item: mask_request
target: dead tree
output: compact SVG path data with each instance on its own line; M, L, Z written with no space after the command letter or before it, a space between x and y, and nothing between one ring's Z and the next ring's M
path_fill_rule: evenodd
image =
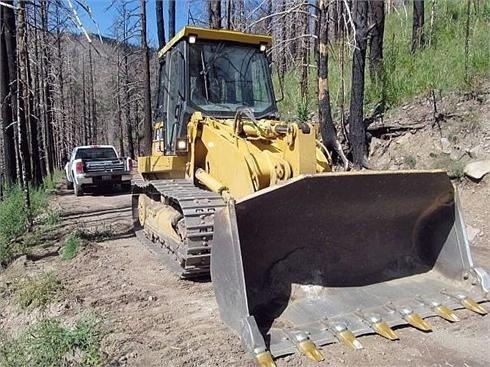
M89 117L90 129L90 140L92 144L98 144L98 126L96 97L95 93L94 82L94 66L92 54L92 45L90 45L89 50L89 109L90 119Z
M349 139L351 147L352 157L354 168L360 169L363 166L367 166L366 149L367 144L366 139L366 128L364 124L363 117L364 84L365 68L365 63L368 31L367 20L368 3L363 0L354 0L352 7L352 13L355 30L355 48L353 53L351 99L349 121Z
M17 15L18 23L17 35L18 51L18 80L17 97L18 95L17 114L18 148L20 161L21 183L23 191L25 210L27 214L28 224L30 228L32 224L29 185L30 163L30 155L28 147L26 119L30 119L29 98L29 86L28 82L29 78L27 42L25 8L26 2L20 1Z
M307 101L308 97L308 79L309 57L309 46L310 46L308 34L309 34L309 4L305 2L302 6L302 12L300 18L303 29L302 30L303 36L300 40L301 44L301 74L300 87L301 95L303 102Z
M376 84L380 85L383 78L383 48L384 26L385 17L384 16L384 9L385 7L384 0L369 0L369 23L371 29L369 35L369 69L371 81Z
M144 111L143 133L144 139L143 145L144 155L151 155L152 139L151 95L150 82L149 50L147 42L146 21L146 0L140 0L141 35L141 45L143 56L143 89Z
M17 78L15 66L16 55L15 46L16 42L15 25L15 16L13 8L14 1L5 1L8 6L0 5L0 99L2 127L4 166L4 178L7 183L12 183L16 181L17 177L15 147L16 144L14 131L16 122L14 118L15 101L16 91L13 89Z
M168 17L169 15L169 40L175 36L175 31L176 31L175 27L176 11L176 4L175 0L169 0Z
M157 31L158 37L159 49L163 48L166 42L165 37L165 28L164 24L163 7L163 0L156 0L156 5L155 9L156 13Z
M209 0L208 7L208 15L209 21L208 21L210 29L211 28L217 29L221 28L221 0Z
M336 130L332 118L328 78L328 0L319 0L318 5L319 22L318 31L319 46L318 65L318 84L319 116L320 130L323 142L327 149L332 150L341 158L345 169L348 165L348 161L344 154L340 143L337 138Z
M229 29L233 29L233 19L234 9L234 5L232 0L226 0L226 28Z
M46 165L46 171L50 174L52 174L54 170L55 160L55 147L53 129L53 91L52 80L49 72L51 57L49 50L49 46L50 44L48 40L49 35L48 24L48 2L40 2L41 20L41 62L40 81L42 100L41 104L42 108L41 113L43 124L43 145L45 149Z
M32 84L32 109L33 115L31 119L31 138L33 139L31 142L32 152L38 152L33 154L33 160L36 162L33 164L34 170L35 182L40 184L47 173L47 169L46 156L44 147L43 134L44 126L43 128L42 110L43 93L41 83L42 70L40 59L41 61L41 41L38 18L38 11L33 11L32 19L33 23L33 35L34 53L30 52L34 58L35 62L32 63L31 74ZM37 137L35 141L33 137Z
M422 48L425 44L424 29L424 0L413 0L413 13L412 36L411 49L413 53L418 49Z

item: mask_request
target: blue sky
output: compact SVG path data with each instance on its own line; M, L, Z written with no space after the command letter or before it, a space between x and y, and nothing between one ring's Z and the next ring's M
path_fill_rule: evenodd
M93 16L99 27L102 35L111 36L111 26L115 17L115 9L109 8L112 2L109 0L84 0L91 9ZM147 24L148 38L150 46L157 47L157 34L155 12L155 0L147 0ZM176 32L185 25L187 24L188 14L189 8L187 0L176 0ZM97 32L96 26L83 9L78 9L78 13L85 28L89 31L95 33ZM168 21L167 17L168 9L168 1L163 0L166 34L168 42ZM139 0L135 0L131 7L139 7ZM192 12L195 17L200 9L193 9Z

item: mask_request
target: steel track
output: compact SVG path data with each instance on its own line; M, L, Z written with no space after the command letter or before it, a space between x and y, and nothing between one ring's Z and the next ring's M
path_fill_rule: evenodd
M137 237L144 244L156 255L158 259L181 277L186 279L210 276L210 261L214 227L214 212L225 206L223 199L219 194L201 189L195 186L192 181L184 179L152 180L148 181L138 177L133 179L132 204L133 226ZM141 227L138 216L138 203L139 195L146 195L154 200L163 202L172 206L182 214L184 223L183 238L180 242L162 232L155 233L147 227Z

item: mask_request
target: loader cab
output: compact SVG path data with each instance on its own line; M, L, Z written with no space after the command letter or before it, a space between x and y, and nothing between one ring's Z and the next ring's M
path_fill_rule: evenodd
M277 107L275 101L269 64L266 55L266 49L271 43L271 38L267 36L255 35L225 30L215 30L192 27L185 27L159 53L160 68L157 101L155 112L155 125L154 144L159 152L165 155L187 155L187 124L194 111L201 111L203 115L221 119L234 119L237 109L245 106L252 108L257 119L277 116Z

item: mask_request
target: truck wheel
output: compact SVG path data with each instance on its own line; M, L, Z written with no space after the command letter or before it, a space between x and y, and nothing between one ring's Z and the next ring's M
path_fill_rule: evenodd
M72 190L74 188L73 183L74 182L67 181L67 188L68 190Z
M74 190L75 196L77 196L78 197L83 195L83 190L81 185L74 184Z

